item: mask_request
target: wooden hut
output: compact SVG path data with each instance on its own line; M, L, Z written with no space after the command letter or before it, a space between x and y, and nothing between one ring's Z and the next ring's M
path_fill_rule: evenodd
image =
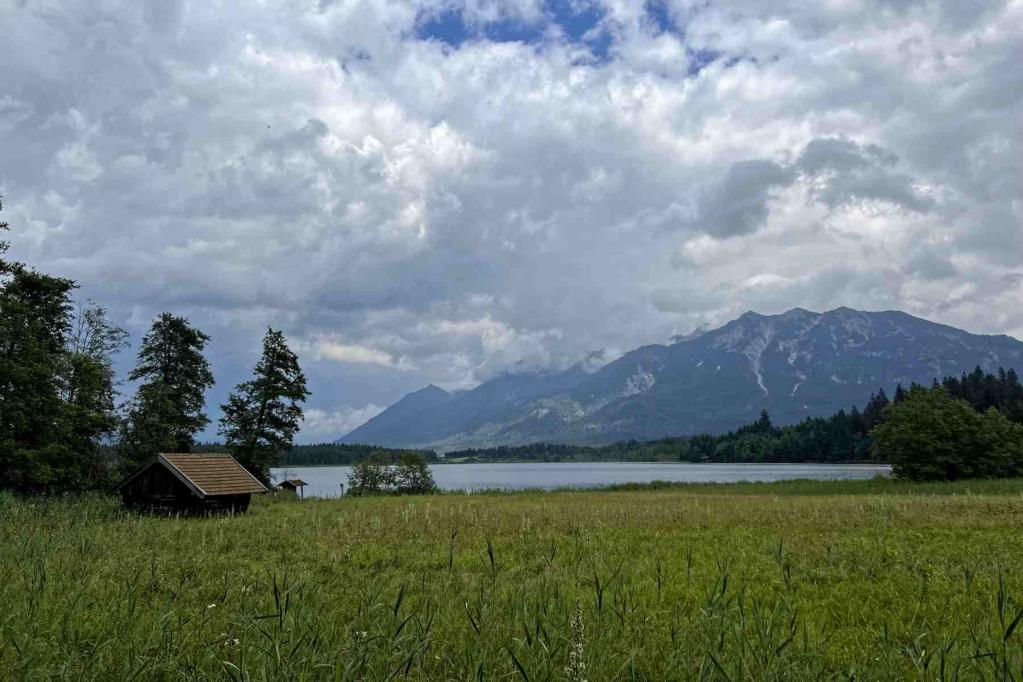
M161 453L124 480L116 488L126 508L156 511L192 513L207 513L219 511L246 511L252 494L266 492L267 488L232 457L226 454L195 454Z
M281 482L278 487L282 490L298 493L300 492L302 497L304 497L304 487L308 484L300 479L294 478L296 479L287 479Z

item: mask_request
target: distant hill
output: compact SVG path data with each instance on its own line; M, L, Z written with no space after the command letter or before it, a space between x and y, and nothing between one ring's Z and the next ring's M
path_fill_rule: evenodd
M360 427L342 437L339 442L377 444L394 447L428 447L442 451L540 442L595 444L631 439L648 440L670 435L723 432L754 420L766 408L776 424L792 424L807 416L827 416L855 404L862 407L873 391L962 373L978 366L989 372L1001 367L1023 369L1023 343L1008 336L977 335L895 311L863 312L843 307L820 314L797 308L779 315L765 316L750 312L716 330L677 339L674 344L643 346L590 373L581 364L565 371L502 375L471 390L449 392L432 385L408 395Z

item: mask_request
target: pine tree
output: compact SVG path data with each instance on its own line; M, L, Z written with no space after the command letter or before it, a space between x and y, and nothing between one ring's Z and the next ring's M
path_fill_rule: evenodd
M202 353L210 337L191 326L186 319L163 312L154 322L150 330L143 339L136 366L129 375L130 380L141 382L133 399L126 407L127 414L122 431L121 446L130 464L137 464L161 452L190 452L194 442L194 435L208 424L209 420L204 413L205 401L204 392L215 383L209 365Z
M55 492L79 485L75 467L74 454L67 446L63 437L60 375L64 358L64 345L69 330L71 305L70 294L75 285L72 281L39 273L20 264L12 264L5 274L10 275L0 288L0 486L28 492Z
M224 415L220 422L220 432L229 448L239 462L264 483L270 480L269 470L277 461L281 454L289 449L303 417L301 405L309 395L305 377L300 368L297 357L289 348L282 332L268 329L263 341L263 355L255 367L253 379L239 384L221 407Z
M0 258L0 277L9 273L11 265L2 258ZM1 238L0 240L0 257L9 249L9 243ZM9 226L7 222L0 220L0 232L5 232L9 230ZM2 197L0 197L0 213L3 209Z
M885 409L889 404L889 400L882 387L876 395L871 395L863 414L863 423L867 433L881 421Z

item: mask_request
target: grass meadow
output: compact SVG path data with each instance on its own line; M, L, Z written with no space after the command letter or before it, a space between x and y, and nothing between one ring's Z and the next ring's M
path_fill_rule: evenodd
M163 518L124 513L115 499L25 500L0 495L0 678L128 680L746 680L1023 679L1023 481L916 486L887 481L643 487L632 490L319 500L260 498L244 516L205 518Z

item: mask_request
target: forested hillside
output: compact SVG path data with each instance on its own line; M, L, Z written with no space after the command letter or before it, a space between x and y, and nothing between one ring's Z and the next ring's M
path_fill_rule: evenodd
M776 427L765 410L756 422L724 434L675 437L646 441L629 440L598 447L542 443L519 446L461 450L447 453L447 459L462 461L677 461L700 462L832 462L877 461L884 459L873 445L870 433L883 419L890 402L883 388L871 396L862 412L855 406L848 411L842 410L827 418L808 418L795 425ZM1023 388L1015 369L1001 369L996 373L986 373L979 366L972 372L934 382L927 391L946 391L950 397L964 401L974 412L983 413L993 409L1013 423L1023 423ZM900 404L909 392L897 384L892 401ZM922 390L918 385L911 385L910 390Z

